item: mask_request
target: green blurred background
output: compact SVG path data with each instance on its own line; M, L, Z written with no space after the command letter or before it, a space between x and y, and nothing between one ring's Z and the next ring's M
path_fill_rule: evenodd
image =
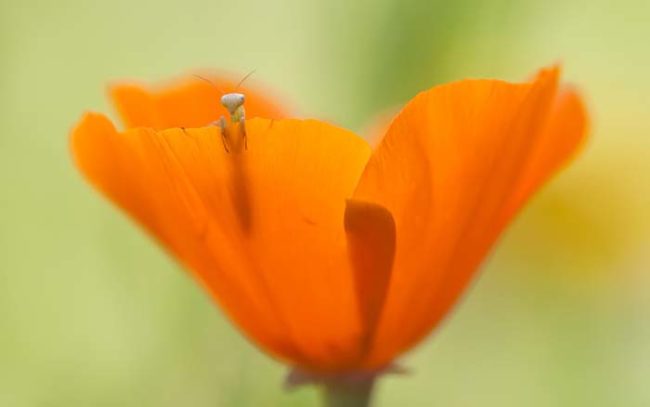
M244 74L255 67L257 79L278 88L304 115L325 118L355 130L363 129L374 116L434 84L471 76L521 80L543 65L562 60L566 78L583 87L593 116L593 136L581 158L537 195L502 240L481 275L446 323L423 345L402 359L413 373L381 380L376 406L650 406L650 182L650 47L650 3L646 0L495 0L263 1L183 0L163 1L3 0L0 4L0 127L0 406L313 406L319 395L310 387L286 394L280 387L286 370L245 341L195 283L118 211L87 187L72 166L67 147L68 131L86 108L112 113L103 94L105 83L130 77L154 82L198 68L223 68Z

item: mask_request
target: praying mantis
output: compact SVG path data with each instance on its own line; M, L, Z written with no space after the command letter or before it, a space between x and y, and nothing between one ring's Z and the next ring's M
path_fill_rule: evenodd
M245 99L245 95L241 93L226 93L221 98L221 103L228 111L230 118L230 124L239 124L239 130L244 142L244 149L248 149L245 121L245 110L244 105ZM220 128L223 145L226 152L229 152L227 143L228 133L228 124L225 117L221 116L219 120L213 123Z
M232 92L223 94L220 100L222 106L225 107L229 114L230 118L230 125L238 124L237 125L244 143L244 149L247 150L248 146L245 122L245 110L244 105L245 101L245 97L244 93ZM225 152L230 153L227 141L229 137L228 130L229 124L225 117L222 115L219 119L211 123L211 125L217 126L220 130L222 140ZM239 88L245 80L249 78L255 71L251 71L236 85L235 90ZM198 75L194 75L194 76L211 84L216 87L214 83L207 79Z

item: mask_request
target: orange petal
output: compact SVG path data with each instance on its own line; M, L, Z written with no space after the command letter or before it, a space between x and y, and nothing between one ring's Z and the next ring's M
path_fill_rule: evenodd
M450 309L518 206L568 155L572 154L577 142L584 134L574 108L560 108L548 119L557 84L557 68L541 72L533 83L513 84L491 80L468 80L437 87L421 94L411 101L397 117L371 158L355 193L354 198L377 203L387 208L395 218L397 237L394 268L383 314L378 326L373 350L365 364L370 368L387 364L397 355L413 346L434 328Z
M366 336L363 340L365 349L374 334L384 304L392 270L395 251L396 236L394 220L391 213L384 207L372 203L354 200L348 200L344 220L345 230L348 237L348 247L350 254L350 258L355 270L355 285Z
M391 266L382 263L392 261L391 247L395 244L391 215L379 206L347 202L370 155L370 146L352 133L315 121L253 119L246 122L249 149L226 154L218 128L172 129L159 132L141 128L119 134L103 115L88 114L73 132L72 146L79 168L99 188L149 230L154 236L198 277L247 335L273 354L309 370L331 371L348 369L359 361L367 333L378 313L372 307L381 307L382 283L374 282L367 299L358 300L359 282L372 281L363 273L373 273L385 282ZM379 252L379 260L371 258L373 249Z
M219 100L223 94L236 91L245 94L246 98L245 106L247 118L261 117L272 119L283 118L287 116L285 109L264 95L270 94L258 87L237 86L237 82L220 77L212 76L207 78L211 83L196 77L189 77L159 89L133 84L118 84L111 87L109 93L126 128L145 127L160 129L176 127L200 127L205 126L217 120L222 116L228 117L228 113Z
M586 139L588 124L587 111L576 89L569 87L563 87L558 93L543 131L530 155L526 168L522 171L520 183L511 197L505 213L516 211L527 199L537 189L556 171L562 167L576 152Z

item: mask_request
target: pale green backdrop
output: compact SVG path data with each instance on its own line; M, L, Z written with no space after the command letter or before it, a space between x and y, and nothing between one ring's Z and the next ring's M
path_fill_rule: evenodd
M650 47L650 4L647 0L455 1L400 0L164 1L1 0L0 17L0 407L37 406L317 406L317 393L309 388L286 394L281 387L285 369L245 341L199 288L173 262L121 214L84 184L70 162L67 133L86 108L112 113L103 94L106 82L127 77L152 81L203 68L221 68L243 73L256 69L256 78L282 91L304 116L320 117L359 130L377 114L440 82L472 76L523 80L544 64L562 61L567 78L583 88L593 115L593 137L579 160L539 194L505 236L475 284L438 332L402 362L413 370L409 376L387 378L380 383L376 406L604 406L650 406L650 215Z

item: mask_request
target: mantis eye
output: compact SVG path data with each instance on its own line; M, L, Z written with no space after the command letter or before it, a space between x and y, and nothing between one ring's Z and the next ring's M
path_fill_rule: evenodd
M221 104L232 114L239 108L244 104L245 98L244 94L238 93L227 93L221 97Z

